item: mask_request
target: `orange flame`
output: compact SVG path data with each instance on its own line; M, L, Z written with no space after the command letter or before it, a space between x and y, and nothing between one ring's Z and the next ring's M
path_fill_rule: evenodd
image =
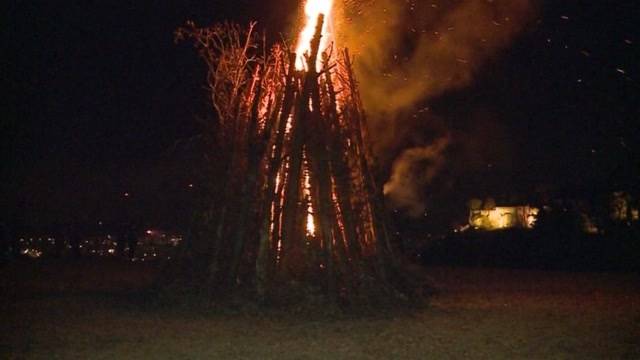
M307 0L305 7L305 26L299 35L296 50L298 57L296 61L296 68L299 70L303 70L306 64L303 55L306 53L310 52L310 44L314 34L317 23L318 15L323 14L325 19L322 31L323 36L320 43L320 51L326 49L332 39L332 34L331 13L333 5L333 0ZM320 57L316 63L318 70L321 64L321 60Z

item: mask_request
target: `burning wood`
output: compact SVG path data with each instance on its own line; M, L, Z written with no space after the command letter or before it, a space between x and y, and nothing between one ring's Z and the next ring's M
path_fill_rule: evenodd
M212 217L215 221L209 270L210 286L234 286L239 283L253 284L259 297L264 298L275 285L299 282L320 286L331 298L361 296L372 278L382 288L389 289L388 277L393 258L383 207L382 194L373 177L366 130L366 122L348 50L335 52L325 37L325 20L332 1L308 1L307 16L317 19L306 26L301 35L296 55L278 43L268 51L255 34L253 24L246 31L234 25L218 25L211 28L198 28L191 24L177 32L178 38L192 38L209 68L208 80L213 104L218 116L217 139L220 149L225 152L223 198Z

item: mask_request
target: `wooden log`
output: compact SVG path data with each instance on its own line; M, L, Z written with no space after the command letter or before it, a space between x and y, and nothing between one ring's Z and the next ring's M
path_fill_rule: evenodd
M258 256L256 267L257 280L256 284L258 296L263 300L266 295L270 273L274 272L277 265L277 247L281 240L279 235L280 225L280 214L282 210L280 204L280 199L275 197L282 194L277 188L276 180L281 171L281 167L284 157L282 153L287 124L291 111L295 94L294 80L295 62L295 53L289 53L289 68L285 75L284 95L281 103L274 112L276 123L272 128L275 132L270 135L273 150L268 163L265 194L263 200L262 224L260 234ZM285 174L281 175L281 182L285 183Z

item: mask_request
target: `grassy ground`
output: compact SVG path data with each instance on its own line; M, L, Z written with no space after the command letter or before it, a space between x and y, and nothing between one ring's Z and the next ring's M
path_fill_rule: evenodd
M148 303L151 299L137 292L152 282L154 271L152 267L118 263L100 264L83 263L72 267L59 265L11 266L1 269L3 297L0 331L0 358L163 358L188 359L211 358L306 359L468 358L481 359L616 358L640 359L640 277L634 275L471 269L431 268L426 271L439 291L427 308L409 314L349 319L297 318L293 316L202 314L196 311L166 309Z

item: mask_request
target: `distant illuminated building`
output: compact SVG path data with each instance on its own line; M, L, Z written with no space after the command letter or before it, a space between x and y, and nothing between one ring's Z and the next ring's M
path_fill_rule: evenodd
M509 228L533 228L540 209L527 205L519 206L497 206L490 209L471 209L469 216L469 225L475 229L488 230L495 230Z

